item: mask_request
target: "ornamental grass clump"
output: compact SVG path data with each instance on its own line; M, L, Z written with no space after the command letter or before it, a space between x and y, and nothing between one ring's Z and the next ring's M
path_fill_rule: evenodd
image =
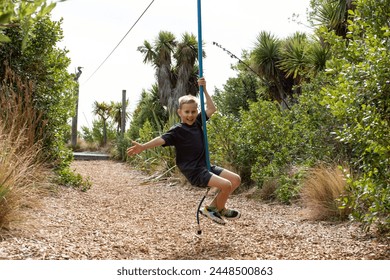
M345 199L347 195L347 183L345 173L345 171L336 166L331 167L321 166L311 170L303 184L301 191L301 198L304 205L308 211L308 215L310 219L319 220L346 220L351 211L350 207L344 203L348 200Z
M42 155L40 146L42 135L42 127L47 123L42 118L42 114L37 112L34 106L33 97L33 83L29 82L25 82L6 66L6 77L0 85L0 228L8 228L12 222L20 220L21 216L21 207L30 206L34 203L37 192L35 186L38 181L45 176L41 165L42 159Z
M0 119L0 228L9 228L11 223L20 220L22 208L30 205L34 200L36 193L35 183L40 176L41 166L37 161L39 150L38 145L26 146L26 139L24 135L25 130L15 130L16 125L11 126L11 129L6 129L4 124Z

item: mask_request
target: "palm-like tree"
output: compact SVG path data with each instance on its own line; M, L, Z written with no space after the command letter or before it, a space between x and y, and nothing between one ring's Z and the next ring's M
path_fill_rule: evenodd
M351 10L355 8L355 5L353 4L353 0L314 0L311 5L313 9L312 16L312 18L320 24L326 26L330 30L334 30L336 34L346 39L347 30L348 10Z
M119 134L122 124L122 102L115 102L111 101L111 106L110 104L111 109L110 113L112 118L117 125L117 129L116 130L118 134ZM125 114L125 120L128 120L130 117L130 115L127 111ZM128 105L128 100L126 100L126 109Z
M112 108L110 105L104 102L98 103L100 102L95 101L93 107L93 112L94 114L99 116L100 117L103 124L103 145L106 145L107 143L107 121L111 114Z
M198 91L198 87L196 83L197 77L197 69L196 65L198 50L196 37L192 34L187 33L183 34L181 42L177 42L175 37L171 32L161 31L158 36L153 45L146 41L143 46L138 47L138 51L144 54L144 63L150 63L156 68L156 75L161 106L166 106L169 112L176 112L177 106L177 101L180 96L187 94L191 94L195 95ZM205 51L203 55L205 58Z
M281 51L281 59L278 65L285 73L286 78L292 78L295 86L299 86L301 83L303 78L307 72L308 64L307 51L308 41L305 33L296 32L295 34L283 41Z
M330 59L331 55L329 46L318 40L319 41L312 42L309 47L307 55L309 71L313 73L315 75L319 72L324 70L326 66L326 62Z
M138 51L144 54L144 63L152 63L156 70L156 76L158 84L160 97L160 101L163 106L168 106L168 102L169 98L172 94L173 84L173 79L171 70L172 58L173 53L175 48L177 44L175 36L171 32L161 31L154 45L150 44L148 41L144 41L144 45L139 47L138 46Z
M177 45L176 52L174 53L174 57L177 63L176 69L177 73L177 80L174 91L172 97L171 103L173 104L172 108L176 111L178 104L178 98L186 94L191 94L196 95L197 90L194 92L189 91L192 89L190 82L194 72L194 66L197 59L198 51L197 40L194 34L184 33L182 37L182 41Z
M286 100L286 92L284 88L285 87L284 74L278 66L280 62L281 58L281 41L269 32L262 31L257 37L257 42L256 40L255 47L251 54L251 68L255 70L269 85L270 93L273 99L277 100L280 103L285 107L289 107Z

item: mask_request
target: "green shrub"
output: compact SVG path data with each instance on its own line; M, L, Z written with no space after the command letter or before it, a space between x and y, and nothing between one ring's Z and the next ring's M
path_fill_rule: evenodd
M66 167L59 169L57 172L58 176L56 180L56 184L57 183L64 186L76 188L82 190L80 191L85 191L89 190L91 186L91 182L87 179L83 178L80 174L76 173L69 168L71 167Z
M389 230L390 192L388 187L390 183L390 102L389 95L390 91L389 74L390 54L388 41L390 36L389 27L384 26L379 33L377 24L381 18L377 15L377 20L372 21L372 14L361 14L360 10L368 11L366 5L374 5L376 10L386 3L361 0L357 2L357 11L350 13L353 18L349 23L348 44L333 34L327 34L326 38L333 46L333 52L339 54L328 63L329 83L322 91L323 99L322 104L327 107L339 123L339 128L334 131L338 141L349 150L348 161L354 173L355 180L351 180L350 185L352 195L350 199L353 209L353 216L364 223L366 230L374 223L383 230ZM380 8L387 9L388 5Z

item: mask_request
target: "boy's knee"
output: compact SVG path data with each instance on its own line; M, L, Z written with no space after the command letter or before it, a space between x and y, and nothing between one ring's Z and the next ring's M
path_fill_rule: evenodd
M224 192L230 193L233 189L233 186L231 182L227 180L221 187L221 191Z
M234 189L238 187L241 183L241 178L238 174L234 174L236 175L234 176L232 182L232 186Z

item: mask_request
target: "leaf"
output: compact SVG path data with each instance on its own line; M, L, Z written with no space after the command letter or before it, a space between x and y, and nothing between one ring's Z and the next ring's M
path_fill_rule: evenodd
M1 33L0 34L0 43L7 43L11 41L9 37Z
M8 12L8 13L1 14L0 17L0 24L5 24L9 23L12 16L12 12Z

